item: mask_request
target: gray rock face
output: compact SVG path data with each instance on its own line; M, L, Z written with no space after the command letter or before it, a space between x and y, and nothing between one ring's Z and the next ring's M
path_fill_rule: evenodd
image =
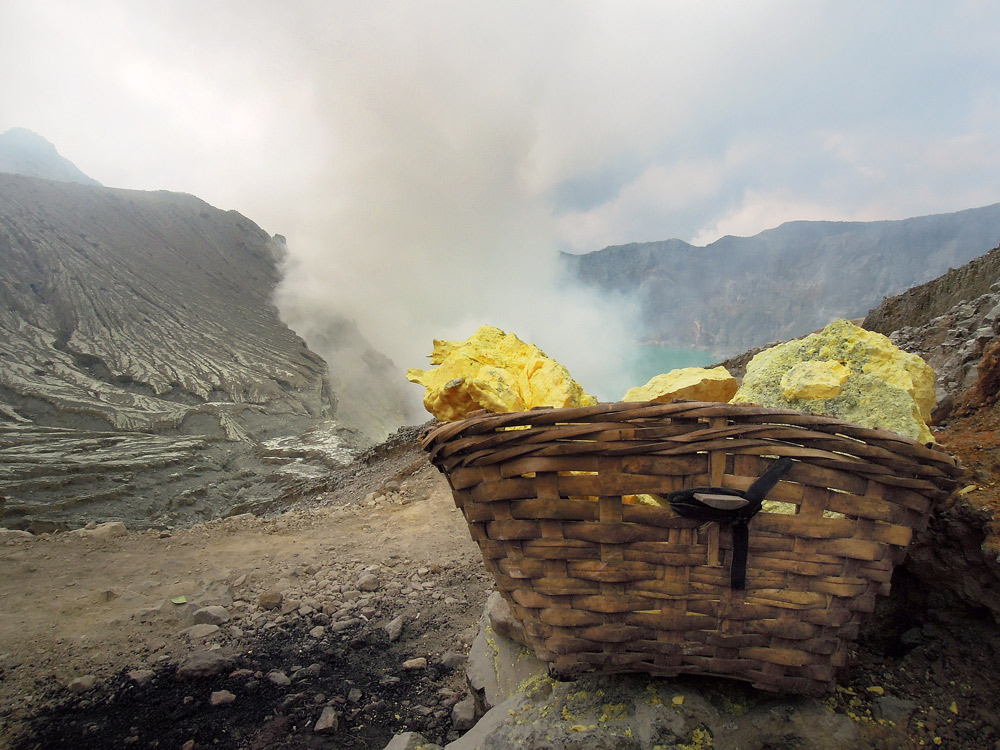
M479 631L472 643L467 664L468 681L481 712L490 710L517 693L521 686L547 674L546 665L536 658L530 649L497 631L495 626L512 618L509 613L509 609L498 592L493 592L487 600ZM490 614L498 612L503 614L494 620Z
M748 238L727 236L701 249L678 240L616 246L585 255L564 257L568 271L587 283L633 296L642 307L647 340L662 344L704 348L724 357L776 340L786 340L819 329L837 317L859 318L888 295L896 294L976 258L996 245L996 228L1000 221L1000 204L965 211L896 221L864 222L791 222Z
M977 367L986 348L1000 332L1000 247L927 283L885 300L866 317L863 327L888 335L897 346L924 358L935 369L937 398L941 407L935 415L939 418L946 417L952 406L952 397L968 388L977 380Z
M960 304L988 293L1000 277L1000 246L985 254L928 282L912 288L894 297L887 298L869 312L864 322L864 328L888 335L904 327L921 327Z
M276 417L310 427L318 417L331 416L334 406L326 378L326 366L278 317L269 297L278 279L279 244L244 216L215 209L192 196L107 189L0 174L0 279L4 305L0 312L0 346L5 362L5 401L11 416L50 426L113 428L119 430L177 431L239 438L248 434L263 437L277 433Z
M283 322L271 300L285 249L283 237L270 237L245 216L216 209L190 195L120 190L0 173L0 494L9 498L2 524L38 532L78 526L81 520L124 520L130 528L191 522L265 506L276 498L275 465L318 472L343 463L356 450L382 435L336 423L336 402L326 362ZM363 351L367 345L353 327L331 333L347 351Z

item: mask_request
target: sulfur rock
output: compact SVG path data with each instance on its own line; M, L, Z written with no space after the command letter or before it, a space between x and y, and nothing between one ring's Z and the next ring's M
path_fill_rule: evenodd
M828 399L839 395L850 374L850 369L836 360L811 360L796 364L783 375L780 382L783 395L787 399Z
M426 370L410 369L406 378L427 388L424 398L424 407L440 421L453 421L465 418L469 412L482 409L497 413L521 411L540 406L567 407L595 405L596 398L586 393L561 364L545 355L538 347L524 342L515 335L484 324L466 341L435 340L430 362L438 367Z
M820 332L770 348L756 355L749 363L743 382L731 403L751 403L829 415L867 427L888 429L923 443L932 442L933 438L927 426L935 400L934 371L919 357L901 350L881 334L870 332L841 319L833 322Z
M677 399L688 399L700 401L710 401L727 402L736 394L738 387L737 380L722 366L709 369L696 367L677 369L655 376L643 386L631 388L621 400L628 402L649 401L668 403Z

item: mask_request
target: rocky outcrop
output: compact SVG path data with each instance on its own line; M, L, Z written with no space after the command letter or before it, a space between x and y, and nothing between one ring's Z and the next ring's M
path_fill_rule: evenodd
M960 302L921 325L904 325L890 334L889 339L902 349L919 355L931 366L936 374L937 405L934 414L938 421L945 419L954 411L956 397L976 384L979 366L984 354L1000 332L1000 271L986 293ZM877 310L870 317L878 318ZM891 306L892 301L887 301L884 306Z
M985 615L992 621L1000 623L1000 527L997 523L1000 502L994 478L998 464L997 427L998 340L1000 333L1000 247L932 281L883 301L864 321L865 328L888 332L891 341L904 350L919 355L935 370L937 403L933 415L941 445L958 457L968 471L966 485L945 504L934 509L927 529L915 537L899 576L901 584L896 599L907 602L909 612L920 612L926 620L950 622Z
M563 255L568 272L588 284L638 298L643 314L646 338L650 342L708 349L723 357L776 340L785 340L817 330L836 318L857 318L885 298L967 262L996 246L1000 230L1000 204L965 211L896 221L864 222L791 222L751 237L725 237L705 247L695 247L679 240L616 246L585 255Z
M991 287L1000 279L1000 246L985 254L928 282L909 289L898 295L884 300L875 308L869 311L863 323L863 328L888 335L902 328L919 328L964 302L975 299L991 291Z

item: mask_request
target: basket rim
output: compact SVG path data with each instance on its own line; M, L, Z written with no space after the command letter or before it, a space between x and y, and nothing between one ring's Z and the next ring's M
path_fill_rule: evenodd
M541 455L554 452L556 440L535 440L527 447L529 431L509 428L540 427L552 434L580 429L581 433L573 443L586 442L585 432L599 430L602 424L596 418L609 417L608 430L627 423L633 427L647 426L657 419L677 418L697 422L724 419L731 422L730 432L739 432L740 427L759 425L760 438L742 438L745 445L755 444L760 454L781 454L781 446L799 443L793 437L822 446L824 456L842 461L850 459L855 470L876 476L903 469L922 482L930 481L942 492L951 494L965 472L955 457L936 444L923 444L887 429L865 427L830 416L810 414L802 411L745 404L676 400L665 404L653 401L633 402L602 402L591 406L566 408L540 407L528 411L504 413L479 412L459 421L429 425L420 442L433 463L445 471L445 464L481 465L502 460L484 441L520 446L519 450ZM712 431L715 442L703 445L704 449L718 449L721 441L740 441L738 434L727 435L724 428L707 428L706 432ZM686 437L672 439L687 452L693 448ZM774 437L788 430L793 431L783 441ZM658 452L669 453L670 449L661 444Z

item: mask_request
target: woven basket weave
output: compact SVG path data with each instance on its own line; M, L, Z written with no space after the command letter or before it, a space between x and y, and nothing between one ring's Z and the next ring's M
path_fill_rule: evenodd
M833 688L863 615L873 610L876 595L888 593L893 567L902 560L913 532L924 528L931 504L950 495L961 471L951 456L894 434L795 411L712 403L605 403L590 407L483 415L436 427L422 442L433 463L444 472L487 566L536 653L554 676L571 677L587 671L717 675L745 680L762 689L818 695ZM623 496L712 486L745 491L779 455L794 458L793 466L767 498L795 505L795 514L760 512L750 522L746 590L731 589L732 532L729 526L679 517L669 508L623 503Z

